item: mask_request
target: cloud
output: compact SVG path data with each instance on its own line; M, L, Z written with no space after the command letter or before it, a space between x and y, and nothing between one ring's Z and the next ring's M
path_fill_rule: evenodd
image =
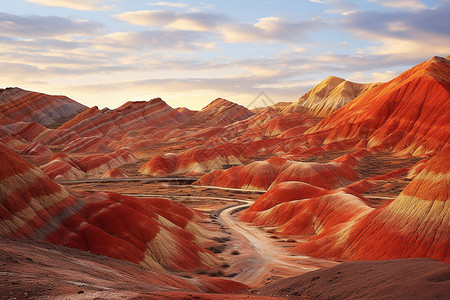
M228 22L229 18L223 15L198 12L176 13L172 11L150 10L141 10L139 11L127 12L114 16L118 19L134 25L149 26L159 26L170 29L198 31L210 31L215 29L220 24Z
M254 42L258 43L265 42L294 42L303 39L305 35L308 31L321 29L326 25L322 20L290 21L277 17L266 17L264 18L260 18L256 24L247 23L231 24L222 28L221 32L226 42L231 43L250 43Z
M411 58L418 58L425 59L435 55L441 55L446 56L450 51L450 24L447 19L450 14L450 5L444 5L435 9L424 9L408 11L385 12L375 11L369 11L353 13L343 19L343 28L351 31L359 39L370 41L375 41L379 44L366 49L369 54L405 56Z
M117 32L101 37L96 40L97 48L103 50L112 50L116 49L118 51L126 50L138 52L145 50L158 50L183 51L206 50L210 50L213 45L211 42L204 41L205 36L203 33L192 31L172 31L150 30L152 31L130 32Z
M428 7L424 4L423 4L421 0L398 0L394 1L388 0L370 0L370 2L374 2L379 4L383 6L396 8L409 9L415 9L413 10L420 9L424 9Z
M101 24L94 22L83 20L65 18L54 16L21 16L3 13L0 13L0 35L22 38L25 37L33 38L48 37L54 37L72 35L93 35L98 33L103 27Z
M58 7L67 8L77 10L89 11L106 10L110 9L110 7L100 5L104 1L96 0L25 0L28 2L40 5Z
M356 5L354 1L342 0L309 0L310 2L328 5L332 8L324 11L327 13L334 14L336 14L347 15L356 11Z
M164 6L178 8L183 8L188 6L187 4L183 3L164 2L162 2L150 3L152 2L146 4L149 4L147 5Z

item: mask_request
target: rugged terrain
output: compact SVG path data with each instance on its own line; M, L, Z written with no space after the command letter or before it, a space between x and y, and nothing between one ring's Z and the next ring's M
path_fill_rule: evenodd
M170 107L161 99L127 103L116 109L88 108L68 98L11 88L0 90L0 214L2 298L129 298L208 299L269 297L326 298L368 298L381 293L387 298L430 299L448 294L450 247L449 161L450 153L450 58L433 57L385 83L358 84L330 76L292 104L251 110L220 97L199 111Z

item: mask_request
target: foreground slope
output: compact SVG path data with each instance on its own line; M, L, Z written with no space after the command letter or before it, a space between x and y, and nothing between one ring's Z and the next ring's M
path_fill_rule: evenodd
M244 290L245 286L233 281L207 277L189 278L157 272L129 262L116 260L84 251L33 241L0 239L0 280L2 284L1 299L24 299L28 298L39 299L148 299L221 299L242 299L242 296L230 294Z
M281 296L295 299L296 295L301 299L422 299L446 299L450 293L450 265L429 259L401 259L397 260L375 261L346 262L334 267L313 271L306 274L290 278L283 279L254 291L254 293L260 295Z

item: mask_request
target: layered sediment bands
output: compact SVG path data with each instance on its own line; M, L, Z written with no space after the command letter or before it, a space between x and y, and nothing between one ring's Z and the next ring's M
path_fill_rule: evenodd
M298 181L313 184L319 187L329 189L344 186L357 178L357 174L345 163L337 162L324 163L304 162L293 161L279 157L263 161L256 161L244 166L238 166L225 170L216 170L203 176L194 184L209 186L262 190L266 190L274 186L279 183L287 181Z
M23 90L19 88L6 88L0 95L0 114L15 120L17 121L34 122L41 124L45 126L49 126L57 122L62 119L74 116L80 112L85 110L87 107L64 96L53 96L40 93Z
M367 140L367 146L381 151L386 150L419 156L423 155L432 156L441 150L443 146L449 142L450 114L447 113L450 109L450 60L434 56L433 58L414 67L390 81L370 90L356 98L345 106L323 120L317 125L305 132L325 143L353 138L363 139Z
M325 117L343 106L360 95L376 86L380 85L380 83L371 83L365 84L355 83L338 77L330 76L305 94L296 101L285 107L282 111L283 114L294 112L306 112L314 116L321 117Z
M308 240L296 247L296 251L313 256L349 260L375 260L399 258L427 257L444 261L450 261L450 204L448 187L450 183L450 147L446 146L440 153L425 163L422 170L395 200L380 208L372 208L352 187L328 191L304 184L284 183L278 184L259 199L243 214L242 219L258 225L277 226L277 233L289 235L306 235Z
M174 127L186 122L190 119L185 115L172 108L159 98L148 101L128 102L116 109L112 110L107 109L99 110L98 107L93 107L78 115L55 130L49 130L39 135L37 139L45 144L54 145L65 145L64 151L71 152L108 152L114 149L118 149L122 146L146 141L141 138L135 138L139 136L146 137L154 128ZM111 142L111 146L107 145Z
M185 270L207 265L215 265L217 261L213 254L200 246L199 242L211 238L213 234L196 223L200 217L199 213L182 205L166 199L154 198L137 198L110 193L75 194L55 183L41 171L4 146L0 144L0 156L3 163L0 172L0 236L12 238L24 238L72 247L122 260L126 260L144 265L157 270L170 269Z
M129 151L121 149L123 150L118 150L112 153L104 154L94 154L81 159L77 163L81 170L82 170L88 174L101 174L107 171L118 167L124 164L137 162L137 159Z
M449 197L450 175L450 147L446 146L442 151L428 162L424 168L393 202L386 206L370 213L355 224L349 234L343 255L351 260L372 259L382 259L408 257L427 257L444 261L450 261L450 202Z
M82 178L88 175L99 175L116 168L124 164L137 162L137 159L128 151L123 149L107 154L93 154L80 159L75 159L64 153L58 153L51 157L50 162L40 167L43 172L52 179L57 180L73 180Z

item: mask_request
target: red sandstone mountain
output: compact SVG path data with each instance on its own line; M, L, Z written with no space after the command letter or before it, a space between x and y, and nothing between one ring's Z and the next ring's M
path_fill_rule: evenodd
M50 150L36 140L39 135L47 131L49 127L56 127L63 122L73 117L80 112L88 108L64 96L53 96L40 93L23 90L19 88L7 88L5 89L0 89L0 141L7 145L16 151L24 155L53 155Z
M367 140L367 147L375 147L417 156L423 155L432 156L438 152L449 142L450 117L448 113L450 109L450 59L434 57L429 60L418 65L407 71L390 81L368 91L355 99L322 121L316 126L306 132L319 139L318 142L328 143L339 140L356 138L360 140Z
M324 164L312 162L301 162L293 161L282 158L272 158L265 161L256 161L244 166L236 166L226 170L217 170L207 174L198 180L195 184L207 186L215 186L231 188L258 190L266 190L279 183L289 181L297 181L314 184L319 187L330 189L345 185L356 179L356 174L347 164L336 161Z
M173 127L188 121L187 117L169 106L158 97L147 102L143 101L137 102L128 102L116 109L112 110L106 109L100 110L96 107L90 108L64 124L53 131L48 131L40 135L37 139L42 143L50 145L65 145L64 151L69 152L109 152L122 146L142 143L152 129L166 127ZM141 135L144 138L136 138ZM110 141L113 145L109 146Z
M8 88L4 89L0 89L0 116L10 118L16 121L27 122L35 122L47 126L51 126L56 123L60 122L66 118L70 118L87 109L87 107L64 96L53 96L40 93L23 90L19 88Z
M230 124L237 121L243 120L255 114L246 108L242 106L222 98L217 98L201 110L197 112L195 112L192 116L191 122L199 125L206 126L204 125L222 126Z
M122 260L126 260L147 266L156 270L169 269L181 270L216 264L217 260L212 253L201 247L201 243L217 234L206 230L195 222L200 219L199 213L178 203L162 198L137 198L111 193L96 193L83 195L75 194L54 182L41 171L26 161L13 151L0 144L0 156L2 163L0 173L0 236L7 238L23 238L76 248Z
M328 116L330 114L365 92L381 84L379 83L373 83L363 84L352 82L335 76L331 76L321 82L296 101L282 109L282 113L301 112L307 112L313 116L322 117Z
M270 189L243 214L242 219L255 225L276 227L276 234L301 235L304 240L295 250L306 255L349 260L413 257L428 257L449 261L449 216L448 197L450 118L450 65L449 60L435 57L405 72L391 81L369 90L342 107L317 124L315 119L298 112L284 115L273 109L267 108L255 114L243 107L220 98L198 112L172 108L159 99L142 102L129 102L115 110L92 108L83 112L54 131L36 122L21 122L10 116L0 117L0 139L11 148L25 155L50 156L49 148L74 153L75 157L59 154L40 168L53 179L77 179L88 174L98 176L123 163L135 161L134 152L157 149L155 156L140 168L141 173L154 176L182 175L195 176L204 175L196 184L235 188ZM198 213L164 199L127 197L111 193L77 194L63 188L7 150L1 150L4 156L0 179L3 229L7 236L25 236L35 240L49 241L156 267L186 269L214 262L214 257L197 242L211 235L197 226ZM395 200L384 206L374 206L361 194L377 181L409 171L401 165L392 172L369 178L356 171L361 159L381 152L395 152L399 154L431 157L410 169L412 181ZM318 89L316 94L328 96L356 90L353 85L342 81L333 89ZM317 106L322 112L328 102L321 102L317 99ZM370 168L383 167L374 163ZM313 161L318 155L322 161ZM201 231L205 236L196 236Z

